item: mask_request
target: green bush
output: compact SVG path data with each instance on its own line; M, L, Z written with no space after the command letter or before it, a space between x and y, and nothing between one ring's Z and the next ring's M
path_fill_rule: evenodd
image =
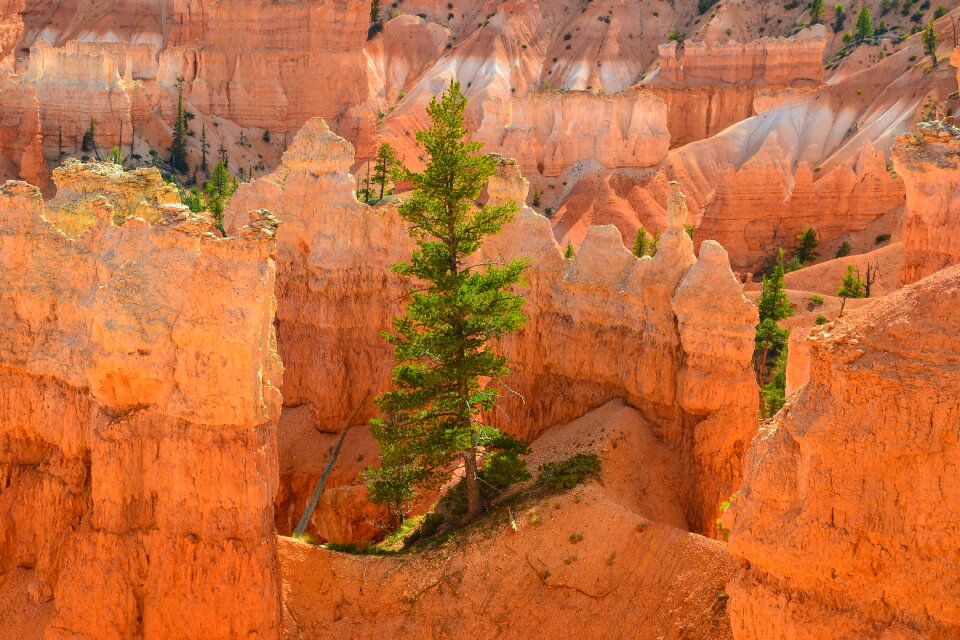
M579 453L563 461L542 464L539 469L538 482L556 491L563 491L568 490L582 483L589 477L598 477L601 469L601 459L595 454L587 454Z
M824 304L824 299L822 295L811 295L808 299L814 306L819 306Z
M835 258L839 258L849 256L852 250L852 245L845 239L839 247L836 253Z
M819 314L816 319L816 325L821 325L825 324L828 320L827 319L824 315L820 314Z
M879 245L880 244L888 241L892 238L890 234L881 234L875 237L875 244Z
M404 547L409 547L419 540L429 538L436 534L439 528L444 523L444 518L443 514L436 512L432 512L425 515L416 530L409 534L404 541Z

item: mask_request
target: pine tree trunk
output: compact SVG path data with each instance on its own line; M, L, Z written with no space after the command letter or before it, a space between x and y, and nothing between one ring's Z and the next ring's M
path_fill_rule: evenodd
M476 451L472 448L464 452L466 492L468 508L466 517L468 521L476 518L481 513L480 493L476 475L477 469Z

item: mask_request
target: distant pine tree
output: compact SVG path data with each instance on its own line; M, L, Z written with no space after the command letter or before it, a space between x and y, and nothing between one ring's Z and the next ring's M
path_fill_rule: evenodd
M632 253L637 257L644 257L647 253L649 243L646 230L640 225L636 233L632 247Z
M176 120L174 124L171 145L169 151L169 161L172 168L181 173L185 173L190 169L187 160L187 132L186 119L183 104L183 93L184 79L182 75L177 78L178 99Z

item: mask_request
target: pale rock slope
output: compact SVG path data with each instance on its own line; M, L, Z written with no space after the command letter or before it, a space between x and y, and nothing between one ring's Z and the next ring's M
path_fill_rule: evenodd
M587 451L602 458L601 482L592 481L569 492L503 508L434 549L387 557L347 555L280 537L278 546L284 584L285 640L308 640L320 637L342 639L376 636L419 639L465 635L479 639L566 637L574 630L583 639L632 638L647 640L697 637L725 640L731 639L724 586L736 566L723 543L684 531L682 508L675 489L684 471L673 451L657 439L639 411L614 400L569 423L553 426L532 443L531 467Z
M864 306L817 330L809 340L809 380L751 444L743 485L726 516L731 552L742 561L729 587L732 626L737 639L851 638L946 639L960 636L960 580L955 568L960 562L957 523L960 518L960 490L955 482L960 453L957 429L960 414L960 267L949 268Z
M177 204L160 204L154 224L135 217L125 198L106 190L88 204L97 222L72 239L45 217L44 201L36 188L13 180L0 187L0 316L3 320L0 336L0 478L0 572L4 596L46 612L42 617L21 619L18 607L4 624L26 624L4 630L4 637L35 639L46 620L45 640L279 637L279 571L275 554L272 501L277 489L276 418L280 409L280 368L272 329L275 219L265 211L254 212L234 239L216 238L210 221ZM61 191L84 187L61 182Z
M686 514L694 530L710 531L718 504L733 491L740 473L740 456L756 428L756 388L750 363L757 312L730 271L725 251L715 243L704 243L699 261L682 226L686 216L682 193L671 191L670 219L656 258L637 259L625 249L614 227L592 228L574 261L564 260L546 218L523 206L502 234L489 240L476 260L505 260L520 256L529 257L526 328L500 345L512 364L501 405L490 421L530 441L550 425L570 420L612 399L621 397L644 413L655 433L677 451L689 472L683 479ZM363 404L358 423L374 414L373 396L387 388L393 352L380 335L400 309L405 285L387 268L409 255L410 241L392 203L372 209L355 201L351 146L317 118L303 127L275 173L240 187L227 213L227 229L237 225L240 213L253 206L266 206L285 222L278 234L277 318L279 349L286 367L283 392L287 405L310 404L320 430L335 431L356 406ZM491 201L524 203L529 188L513 160L504 160L486 190ZM707 328L719 339L705 340Z

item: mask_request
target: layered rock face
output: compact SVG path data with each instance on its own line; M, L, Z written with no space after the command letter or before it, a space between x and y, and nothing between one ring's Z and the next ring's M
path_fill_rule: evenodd
M0 340L0 474L5 488L0 497L0 572L31 570L30 597L39 602L52 601L54 613L44 638L278 638L280 600L271 503L278 487L274 423L279 411L280 365L275 353L273 332L274 238L277 221L266 212L255 212L234 239L216 238L210 222L178 204L159 205L159 217L152 225L136 217L124 200L107 194L92 205L97 223L72 240L46 218L40 192L23 182L7 182L0 190L0 315L4 320Z
M894 151L894 167L906 184L906 214L903 227L904 241L904 263L900 273L900 284L909 284L948 266L960 263L960 160L960 130L948 123L919 123L915 133L901 137Z
M366 100L368 90L363 49L369 24L369 0L313 0L295 4L252 0L224 3L210 3L197 0L175 0L173 4L175 24L169 35L169 47L161 54L161 86L173 88L179 75L186 79L185 93L193 107L206 114L215 114L233 121L242 127L257 127L281 132L297 130L308 118L320 115L336 123L348 108ZM350 135L357 124L344 124L344 132Z
M23 31L23 23L20 13L23 9L23 0L3 0L0 4L0 71L13 67L15 50Z
M764 38L744 44L733 42L724 44L686 41L680 49L677 42L672 41L659 47L659 74L662 80L672 83L689 85L723 83L728 84L746 83L776 85L802 81L821 84L825 75L822 63L827 42L823 25L816 25L792 38Z
M685 41L682 46L673 41L659 46L659 60L657 69L641 82L668 104L669 124L673 147L679 146L709 137L737 122L765 110L778 101L781 94L795 98L797 93L808 92L824 81L823 57L827 42L823 26L817 25L790 38L764 38L742 44L733 41L728 43Z
M667 129L666 107L662 100L641 90L601 95L582 92L534 92L520 98L504 101L492 99L483 102L483 117L476 136L489 148L516 159L522 172L555 177L578 162L593 161L607 167L642 168L656 165L664 159L669 147L670 135ZM588 119L594 124L589 127L583 126Z
M656 257L638 260L625 248L615 227L592 228L574 261L564 261L547 219L524 206L500 236L489 240L478 259L495 261L530 256L526 309L530 320L522 332L503 341L502 350L510 358L512 373L504 383L517 394L503 393L503 412L489 417L496 425L529 440L553 424L567 421L613 398L622 397L649 417L655 433L678 452L689 471L682 491L691 527L709 531L717 505L733 490L739 476L740 454L755 430L756 390L750 362L756 313L730 271L725 251L715 243L703 243L699 262L682 225L687 217L681 193L672 193L668 225ZM276 173L238 189L227 215L228 230L239 213L255 203L272 209L285 223L278 235L278 340L287 371L283 385L286 404L310 404L321 429L335 431L355 406L364 403L358 423L374 413L373 396L387 388L393 352L379 334L399 311L406 285L389 272L389 265L409 256L410 242L391 205L372 209L356 202L353 177L346 172L352 161L352 148L318 119L301 130ZM487 189L490 200L524 202L529 187L513 161L504 161ZM702 336L707 327L718 339L707 341Z
M0 157L0 180L21 177L44 188L49 181L43 154L43 142L38 99L36 93L32 88L23 86L15 77L0 75Z
M731 620L736 638L952 638L960 635L960 583L955 569L960 561L956 522L960 519L960 490L955 480L960 454L957 427L960 422L960 313L960 268L955 265L849 313L840 321L823 327L809 340L810 380L751 446L744 484L729 512L730 550L743 561L729 587Z
M56 158L59 153L80 155L83 136L93 122L95 129L95 144L104 156L111 147L130 145L134 126L147 120L156 100L155 80L157 71L156 50L151 44L98 43L68 42L64 47L51 47L41 40L31 49L28 68L23 81L34 89L39 100L43 139L48 156Z

